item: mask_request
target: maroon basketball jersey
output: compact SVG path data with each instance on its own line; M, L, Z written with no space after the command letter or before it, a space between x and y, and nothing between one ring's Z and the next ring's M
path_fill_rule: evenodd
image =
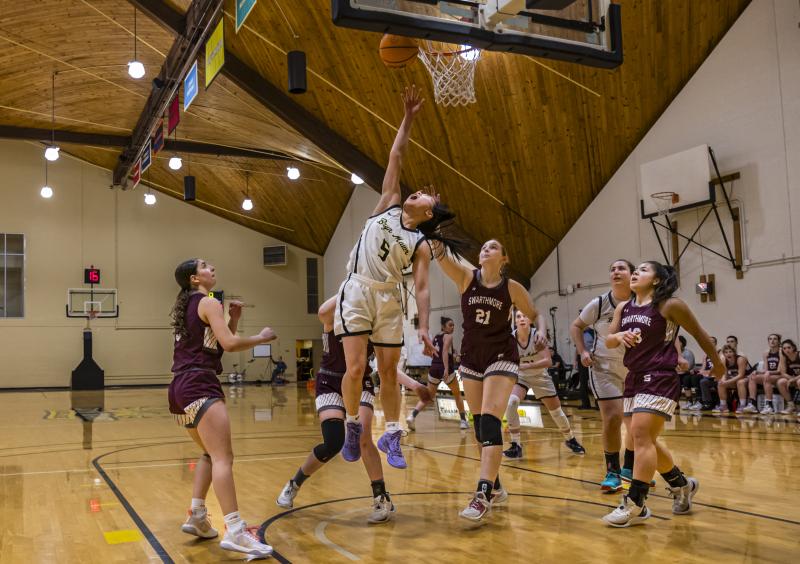
M199 303L205 295L201 293L195 293L190 296L186 307L185 322L188 333L188 337L175 336L172 372L177 373L193 370L211 370L220 375L222 371L221 357L224 352L209 325L203 322L198 313L198 307Z
M780 356L781 352L768 352L766 360L767 366L767 372L776 372L779 370Z
M796 355L794 360L791 360L788 356L784 354L784 357L786 365L787 374L796 376L800 376L800 353L796 354Z
M464 321L462 325L463 331L462 350L478 346L497 344L504 344L513 339L510 322L511 316L512 300L510 295L508 279L504 277L501 283L493 288L487 288L480 283L480 270L476 269L473 273L473 280L461 297L461 308Z
M726 371L726 375L730 378L737 377L739 372L738 365L738 360L741 355L737 355L732 363L730 363L725 359Z
M679 326L665 319L660 313L657 306L652 303L640 306L635 305L635 300L631 300L623 306L621 317L621 331L632 331L638 334L637 344L625 351L624 364L631 373L638 374L660 371L675 371L678 360L678 354L675 348L674 341L679 331Z
M435 336L433 340L433 344L439 354L433 358L431 362L431 366L440 367L444 367L444 333L440 333ZM454 371L454 358L452 352L452 346L448 356L448 366L450 371Z
M322 337L323 347L323 352L320 369L325 371L329 374L342 375L346 372L346 360L343 345L340 339L336 337L333 330L323 333ZM371 356L374 350L372 344L368 342L367 359ZM365 375L370 374L371 370L368 362L365 368Z

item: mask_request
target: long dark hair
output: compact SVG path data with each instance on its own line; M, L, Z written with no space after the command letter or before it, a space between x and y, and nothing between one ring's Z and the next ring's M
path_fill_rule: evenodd
M462 258L468 251L470 247L468 242L454 234L452 226L456 216L446 205L436 202L431 209L433 216L429 219L419 224L416 228L430 241L437 242L442 245L431 245L435 258L439 258L444 252L450 252L455 258Z
M793 348L796 353L798 351L797 346L793 340L789 339L782 340L781 347L783 347L783 345L789 345ZM784 356L786 356L785 353Z
M658 305L663 302L672 297L678 287L678 279L676 270L672 266L663 265L656 261L646 261L654 270L655 277L661 281L654 286L653 299L653 304Z
M451 318L443 316L440 318L440 322L443 329L448 322L452 321L452 318Z
M191 276L197 274L198 259L190 259L179 264L175 270L174 277L180 288L170 314L172 321L171 325L175 336L179 336L182 338L188 338L188 330L186 326L186 311L189 299L194 289L191 284Z

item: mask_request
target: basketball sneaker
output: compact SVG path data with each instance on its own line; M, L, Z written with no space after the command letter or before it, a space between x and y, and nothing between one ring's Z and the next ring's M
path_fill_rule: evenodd
M415 431L415 418L413 415L409 415L406 419L407 426L409 430L414 431Z
M760 412L761 415L771 415L775 413L773 406L771 402L765 402L765 404L763 408Z
M612 494L617 492L622 489L622 482L619 474L609 471L603 480L600 484L601 488L605 493Z
M785 409L784 409L779 412L783 415L790 415L794 413L795 413L795 406L793 402L787 402L786 405Z
M293 502L299 492L299 488L293 480L289 480L282 490L276 502L278 506L289 509L293 507Z
M465 519L477 522L480 521L490 512L491 504L483 492L476 492L467 507L459 513L459 516Z
M400 440L402 435L402 431L395 431L393 432L385 432L379 439L377 443L377 448L387 455L387 461L392 467L404 470L407 466L400 444Z
M570 449L574 454L579 454L581 455L586 453L585 448L579 443L575 437L572 438L565 441L566 447Z
M687 477L687 485L680 487L668 487L667 490L673 498L673 505L672 510L674 514L679 515L691 513L692 499L699 489L699 481L692 477Z
M635 504L627 495L624 495L620 505L610 513L602 518L608 525L619 528L628 527L642 523L651 516L651 511L646 506L640 507Z
M503 451L503 455L507 458L512 459L523 459L523 450L520 444L516 443L517 442L512 442L510 447L507 450Z
M468 430L470 427L469 428L469 424L466 420L462 419L461 421L460 419L460 430Z
M735 414L743 414L744 412L744 406L740 403L735 411Z
M188 511L188 518L181 528L182 532L202 538L214 538L218 536L218 531L212 527L207 510L203 508L199 510L196 509Z
M360 449L360 438L362 431L362 426L360 422L356 421L350 421L346 423L346 430L345 443L342 450L342 457L349 462L354 462L360 459L361 454Z
M620 473L620 477L622 481L623 490L628 490L630 486L632 479L632 469L622 468ZM651 479L650 484L651 489L656 487L656 481Z
M376 524L388 522L396 511L396 508L388 497L384 495L374 497L373 502L372 511L367 520L369 524Z
M758 413L758 409L756 405L752 403L749 403L748 405L743 408L743 412L746 413Z
M690 403L690 404L688 408L690 411L697 411L702 410L702 403L698 401L697 401Z
M729 413L729 410L726 404L723 403L718 405L712 409L712 413L717 414Z
M493 507L497 505L501 504L507 501L508 497L508 492L502 487L499 489L492 489L492 497L490 501L491 506Z
M222 541L220 543L220 547L226 550L238 552L259 558L265 558L271 555L273 551L272 547L260 541L257 535L258 527L248 527L242 522L242 526L237 529L227 529Z

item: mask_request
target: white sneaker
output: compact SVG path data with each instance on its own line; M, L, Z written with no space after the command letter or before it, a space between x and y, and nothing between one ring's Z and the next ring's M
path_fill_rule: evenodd
M491 504L486 498L483 492L476 492L467 507L459 513L460 517L473 521L480 521L490 512Z
M743 414L744 412L744 406L741 404L740 403L737 407L737 408L735 411L736 414Z
M608 525L619 528L628 527L642 523L651 516L650 510L645 506L640 508L626 495L624 495L620 505L610 513L602 518Z
M673 506L672 510L674 514L679 515L691 513L692 503L692 499L699 489L699 481L692 477L687 477L687 485L682 487L667 487L667 490L673 498Z
M293 507L293 502L299 491L299 487L290 479L284 487L276 501L278 506L289 509Z
M406 418L406 422L409 430L415 431L415 418L411 415L410 415Z
M493 489L492 493L492 497L490 501L491 506L493 507L497 505L501 504L507 501L508 497L508 493L505 489L501 487L500 489Z
M771 403L769 402L765 402L765 404L763 408L760 413L762 415L770 415L775 413L775 412Z
M702 409L702 403L698 401L691 404L689 409L693 411L701 411Z
M223 549L242 553L259 558L265 558L271 555L274 549L271 546L261 542L257 535L258 527L250 527L249 529L243 521L242 524L237 530L227 529L219 547Z
M470 428L469 423L465 420L462 419L460 422L460 430L467 430Z
M790 415L794 413L795 413L795 406L793 402L788 402L786 405L785 409L781 410L780 413L784 415Z
M712 409L712 413L718 414L722 413L726 413L730 412L726 404L719 404L714 408Z
M382 495L374 498L373 502L372 511L367 520L369 524L375 524L387 522L392 519L392 515L397 511L391 500Z
M754 404L749 404L743 408L743 412L748 413L758 413L758 409L756 405Z
M218 531L212 527L207 510L203 508L200 510L196 509L188 511L188 516L187 520L181 527L182 532L202 538L214 538L218 536Z

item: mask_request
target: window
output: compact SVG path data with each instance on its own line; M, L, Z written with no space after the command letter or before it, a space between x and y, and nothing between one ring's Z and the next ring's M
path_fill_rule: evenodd
M24 316L24 235L18 234L0 234L0 318L20 318Z
M307 278L307 313L312 314L318 313L319 303L318 278L318 263L316 258L307 258L306 262Z

